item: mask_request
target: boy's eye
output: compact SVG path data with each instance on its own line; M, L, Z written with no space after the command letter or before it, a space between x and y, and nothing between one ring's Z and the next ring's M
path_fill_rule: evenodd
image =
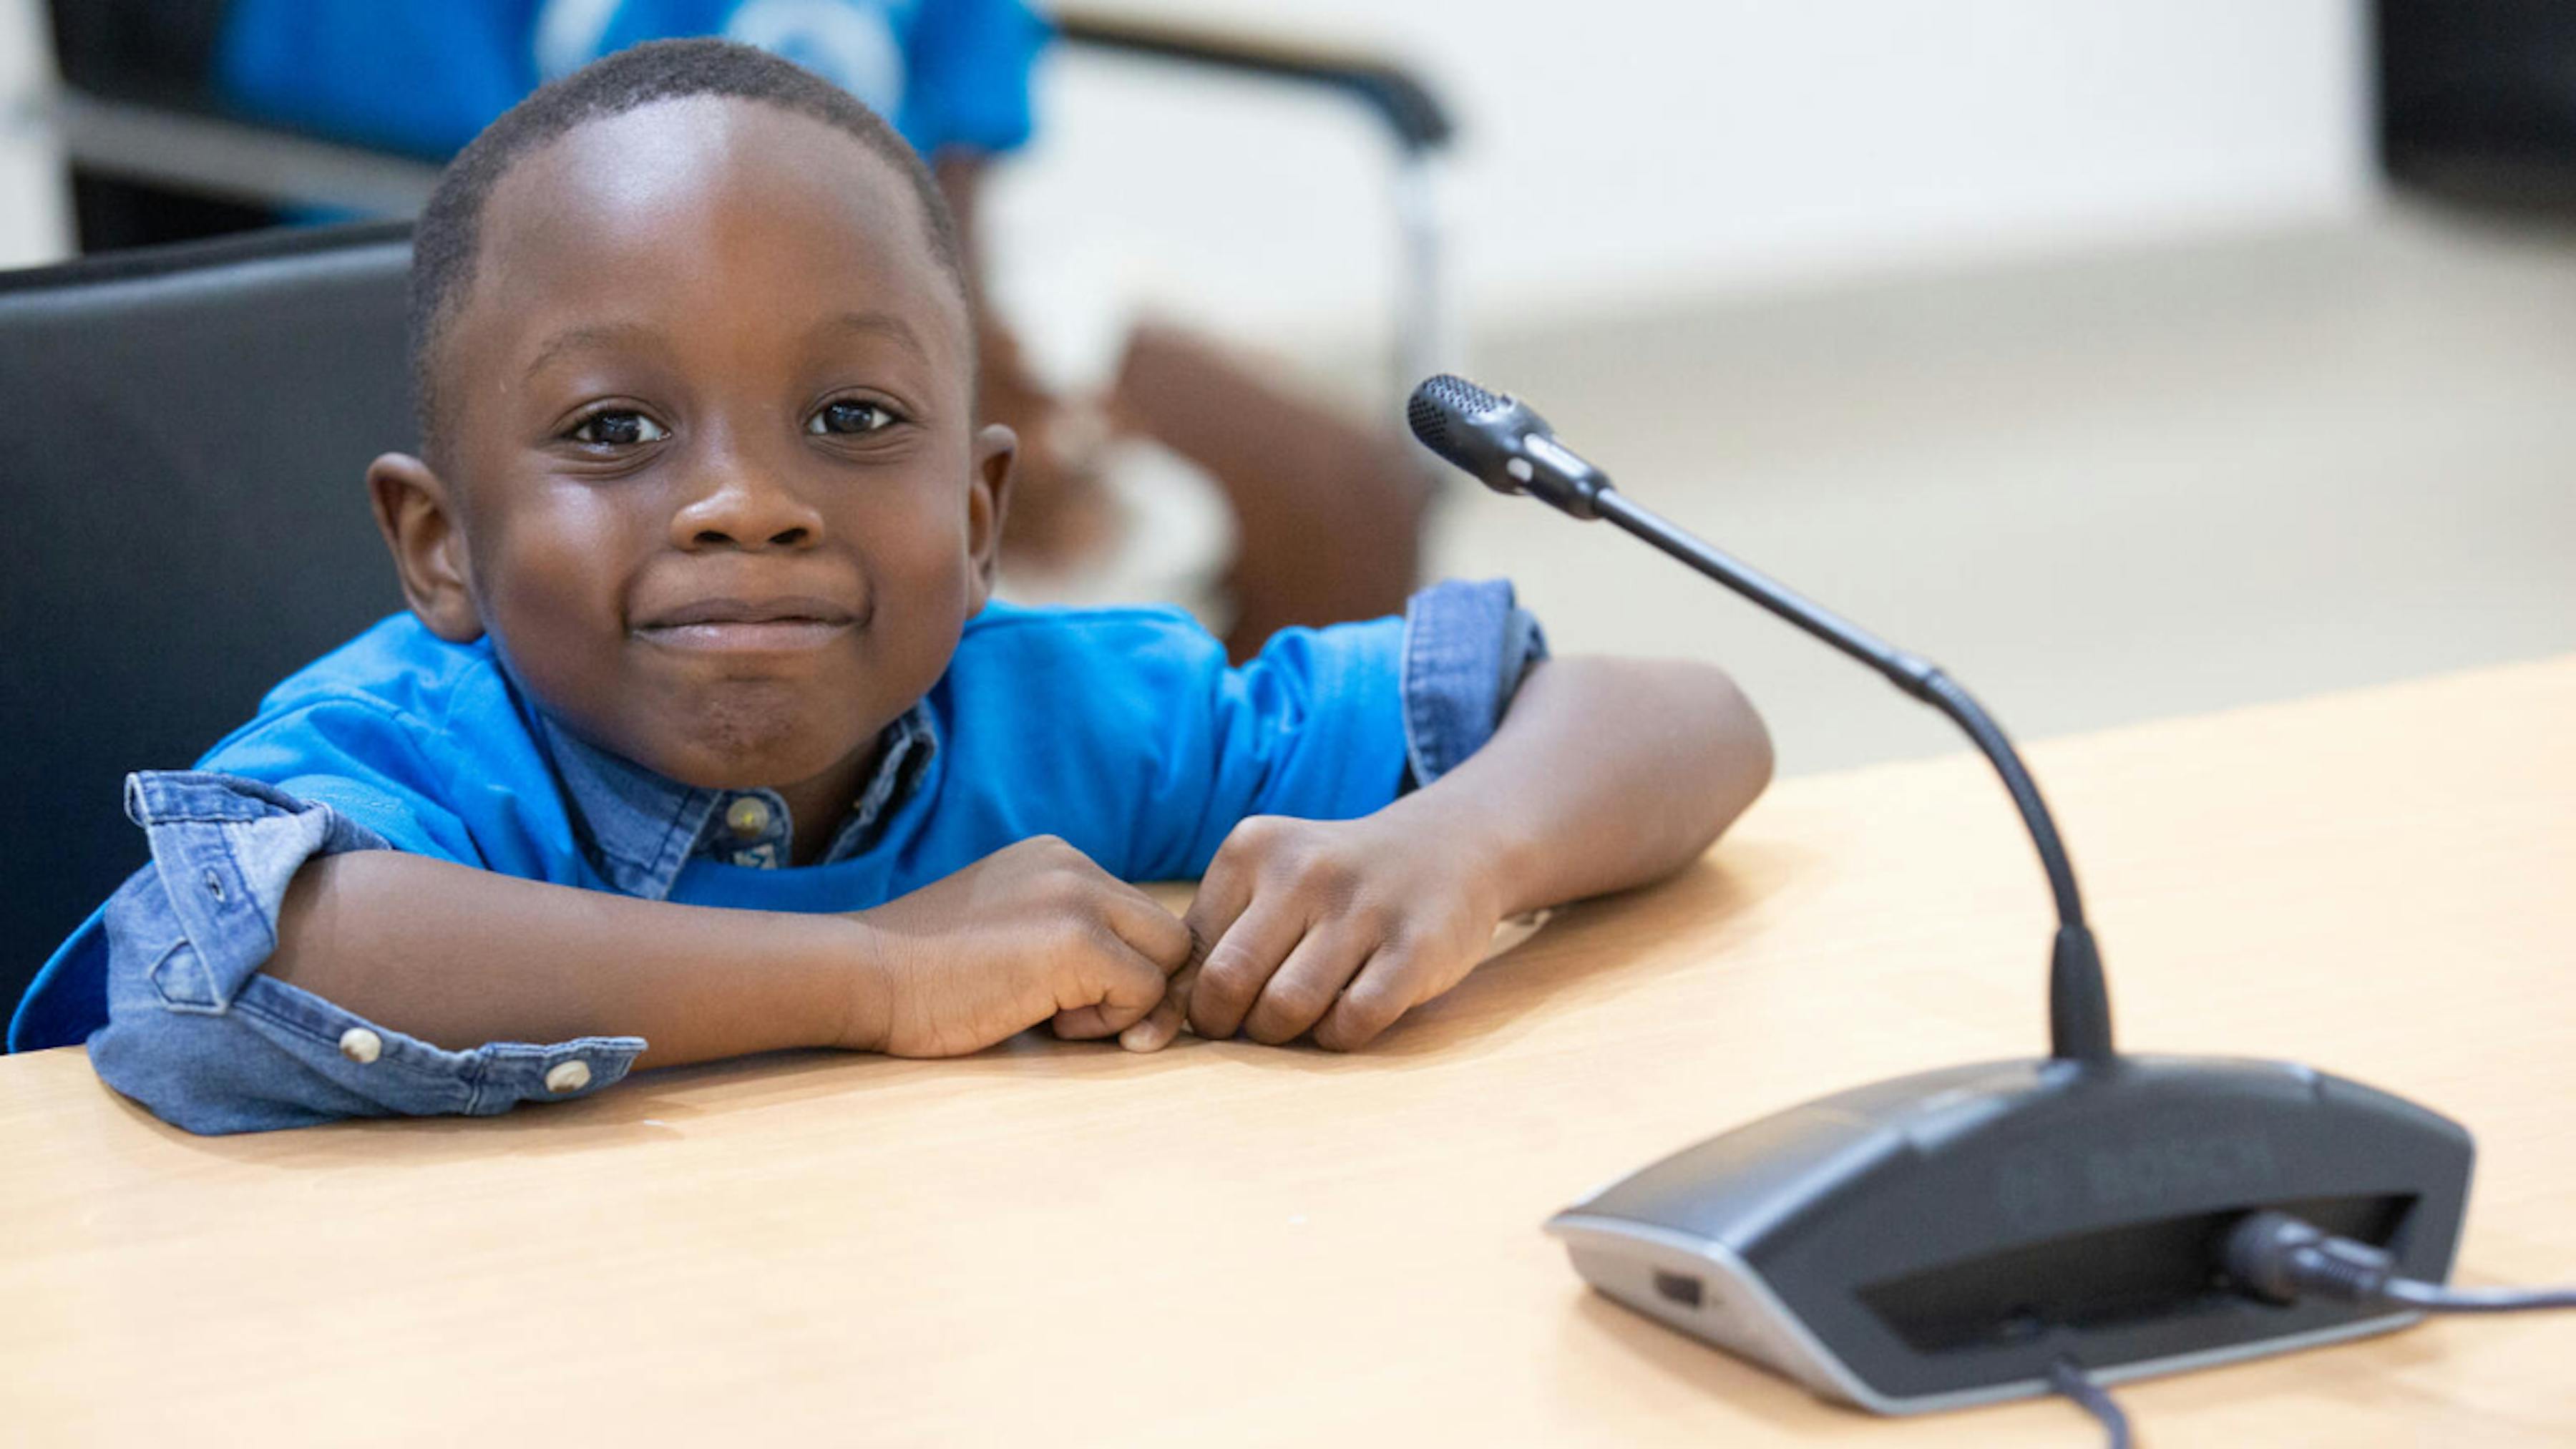
M808 432L817 435L835 434L863 435L882 430L897 420L888 409L871 402L844 400L827 404L809 419Z
M641 413L627 410L607 410L586 416L568 434L574 441L598 446L633 446L668 438L668 431Z

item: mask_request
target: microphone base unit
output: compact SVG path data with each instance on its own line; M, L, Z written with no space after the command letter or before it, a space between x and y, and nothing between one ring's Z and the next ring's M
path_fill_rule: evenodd
M1588 1282L1627 1306L1803 1383L1820 1395L1884 1413L1920 1412L2058 1391L2072 1365L2101 1380L2181 1370L2402 1327L2419 1314L2321 1294L2283 1305L2229 1279L2222 1264L2232 1230L2265 1208L2389 1254L2398 1277L2444 1282L2462 1229L2473 1151L2457 1123L2385 1093L2296 1065L2254 1060L2116 1055L2101 965L2068 856L2037 788L2000 726L1946 674L1627 499L1523 402L1447 374L1423 381L1410 400L1407 422L1423 445L1502 492L1531 494L1578 519L1604 519L1874 670L1961 727L1995 767L2029 830L2052 889L2059 927L2050 973L2051 1057L1927 1072L1820 1099L1700 1143L1608 1187L1548 1222Z
M2272 1207L2392 1253L2403 1276L2446 1281L2464 1218L2473 1154L2470 1135L2453 1121L2389 1094L2290 1062L2142 1055L2088 1061L2051 1057L1939 1069L1821 1098L1704 1141L1607 1187L1549 1220L1583 1278L1615 1301L1801 1383L1819 1396L1885 1414L1911 1414L2055 1392L2050 1366L2068 1358L2105 1382L2190 1369L2401 1328L2421 1315L2314 1297L2287 1306L2252 1298L2217 1267L2228 1231L2249 1212Z

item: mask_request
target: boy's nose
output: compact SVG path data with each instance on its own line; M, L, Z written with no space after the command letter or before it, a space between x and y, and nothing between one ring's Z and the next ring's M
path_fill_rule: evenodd
M736 465L715 468L702 478L697 493L673 513L670 543L683 550L793 548L813 547L823 539L823 516L802 496L757 467Z

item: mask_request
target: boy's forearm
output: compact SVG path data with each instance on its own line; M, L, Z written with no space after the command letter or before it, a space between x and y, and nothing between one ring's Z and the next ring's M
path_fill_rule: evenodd
M1491 860L1508 914L1647 883L1694 860L1759 794L1770 778L1773 757L1767 732L1748 701L1719 669L1689 663L1573 658L1544 661L1526 679L1492 740L1450 773L1383 812L1421 830L1425 839L1471 843Z
M446 1048L462 1050L497 1040L547 1042L587 1035L638 1035L651 1044L639 1066L665 1066L790 1047L841 1044L881 1003L870 1002L864 928L849 919L673 905L505 877L464 866L385 850L319 857L301 868L287 892L267 973L378 1023Z

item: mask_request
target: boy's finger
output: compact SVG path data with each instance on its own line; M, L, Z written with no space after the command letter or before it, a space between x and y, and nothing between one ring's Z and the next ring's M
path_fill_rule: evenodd
M1050 1024L1053 1034L1061 1040L1095 1040L1118 1033L1117 1028L1110 1027L1097 1004L1057 1012Z
M1329 925L1308 932L1261 990L1243 1024L1246 1036L1272 1046L1290 1042L1314 1026L1330 1010L1346 983L1361 969L1371 944L1364 935Z
M1193 938L1188 926L1143 891L1122 882L1114 882L1106 895L1104 914L1112 930L1135 950L1157 965L1166 976L1184 966L1192 954Z
M1391 1025L1414 1003L1413 970L1406 954L1393 949L1378 951L1351 981L1314 1029L1315 1044L1328 1050L1347 1051L1361 1049Z
M1256 900L1239 915L1207 951L1188 1003L1188 1023L1199 1035L1220 1040L1234 1035L1273 974L1306 932L1303 909Z
M1146 1052L1160 1050L1176 1039L1185 1021L1190 990L1196 979L1197 967L1191 966L1172 978L1163 1000L1145 1017L1120 1034L1120 1045L1129 1051Z
M1104 942L1099 965L1086 993L1092 1000L1061 1001L1054 1019L1059 1035L1090 1039L1119 1034L1147 1016L1168 995L1168 973L1159 963L1114 943Z
M1253 898L1251 873L1235 868L1222 853L1210 864L1182 918L1193 938L1197 955L1201 960L1242 914Z

